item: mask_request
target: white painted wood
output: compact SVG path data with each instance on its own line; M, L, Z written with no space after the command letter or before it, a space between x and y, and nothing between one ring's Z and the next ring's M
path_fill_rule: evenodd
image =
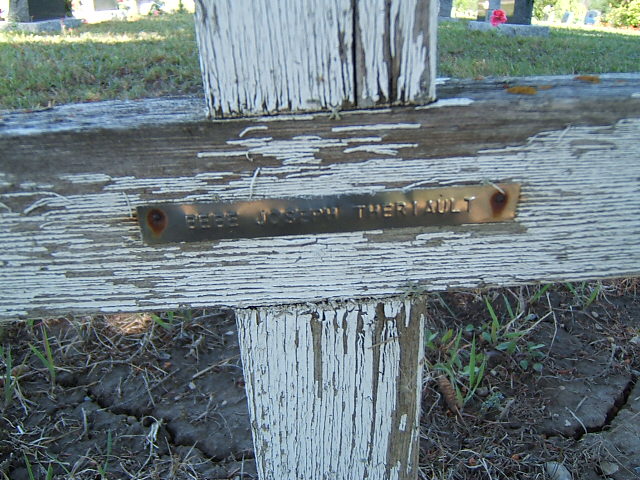
M399 300L353 302L237 310L237 320L259 476L261 480L302 479L308 480L323 479L344 480L369 478L379 480L416 479L424 321L424 301Z
M436 26L435 0L354 1L350 0L199 0L196 4L196 35L198 40L205 92L210 116L223 116L309 110L314 111L392 102L427 102L434 99Z
M358 106L374 105L381 102L404 103L427 102L435 100L436 41L438 2L433 0L358 0L356 19L356 49Z
M360 145L381 148L382 137L399 124L380 124L376 131L357 129L319 138L294 138L287 141L244 137L228 148L279 160L281 166L263 167L253 186L253 198L282 197L316 194L372 192L401 187L446 185L509 180L523 183L522 196L515 224L313 235L308 236L222 241L209 244L183 244L149 247L142 244L137 223L125 221L137 205L170 198L185 202L212 199L248 199L254 171L249 161L244 175L221 172L169 178L121 177L102 174L64 174L50 179L51 183L69 182L79 192L62 196L48 183L11 185L11 175L0 175L5 191L0 197L4 206L0 215L0 315L7 317L44 312L93 311L98 310L118 312L216 305L276 305L281 303L357 297L396 295L416 285L429 290L639 274L640 270L640 222L633 212L640 208L640 162L638 157L639 119L628 119L612 127L573 127L541 134L520 145L484 152L472 157L429 159L413 155L413 144L394 144L385 151L357 152L370 158L352 163L322 165L322 150L332 148L344 151Z
M318 1L314 0L198 0L196 4L196 32L199 45L205 92L211 116L298 110L317 110L354 102L353 81L351 0Z
M640 119L633 117L640 101L633 93L612 105L629 110L628 118L599 126L577 126L543 131L528 138L509 137L509 145L462 156L447 154L443 143L457 149L461 139L467 146L496 133L476 124L492 120L484 111L509 113L520 105L518 131L536 122L544 114L534 108L538 99L521 100L511 106L462 100L434 109L345 114L342 121L327 121L327 115L217 122L209 126L187 123L159 131L157 137L144 136L161 128L115 131L115 141L99 142L108 131L94 129L82 135L55 131L41 135L8 121L9 135L0 138L0 318L102 311L120 312L220 305L240 307L341 299L394 296L410 290L430 290L637 275L640 271L640 219L634 213L640 206ZM346 193L365 193L394 189L479 183L486 180L522 182L522 197L514 223L315 235L146 247L131 216L136 206L164 201L191 202L217 198L230 200ZM441 119L474 127L474 138L460 136L460 127L453 128L454 140L437 128ZM567 98L547 103L554 118L577 108ZM598 87L587 86L591 93L584 115L594 119L605 107L593 109ZM175 153L175 146L183 137L189 141ZM576 123L579 113L561 122Z

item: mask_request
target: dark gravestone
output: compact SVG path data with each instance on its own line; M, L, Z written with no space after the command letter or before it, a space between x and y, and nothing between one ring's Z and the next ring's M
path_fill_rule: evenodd
M508 18L508 23L510 24L531 25L531 21L533 8L534 0L515 0L514 14Z
M445 18L449 18L451 17L452 7L453 0L440 0L439 18L440 17Z
M117 0L93 0L94 8L95 11L118 10L118 4Z
M66 17L65 0L28 0L30 19L34 21L48 20L53 19L62 18Z

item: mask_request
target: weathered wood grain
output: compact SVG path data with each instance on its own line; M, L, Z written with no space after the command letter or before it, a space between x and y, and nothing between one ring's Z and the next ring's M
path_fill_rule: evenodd
M435 99L436 45L438 2L430 0L358 0L356 3L354 27L355 41L355 79L358 107L366 107L386 103L428 103Z
M263 480L298 479L370 479L407 480L417 478L417 464L424 321L426 303L424 299L408 300L397 299L383 302L343 303L237 310L237 316L259 477Z
M639 112L639 76L605 78L596 86L568 78L557 80L560 95L554 96L555 87L531 97L508 95L500 85L487 82L461 87L459 96L428 107L345 113L339 121L326 114L207 122L182 113L159 114L149 102L123 102L115 111L140 110L137 120L123 124L98 115L99 105L82 106L58 108L40 113L4 115L0 130L0 312L2 318L87 311L134 311L217 305L241 307L351 298L386 297L409 291L630 275L640 272L640 223L634 212L640 207ZM132 212L139 205L169 201L180 202L302 196L343 193L364 193L402 188L473 184L484 182L522 182L522 199L513 224L411 229L182 244L150 247L143 244ZM536 83L535 79L519 79L511 82Z
M436 29L435 0L324 0L226 0L222 1L198 0L196 4L196 34L199 45L205 95L210 116L220 117L281 112L321 110L395 102L428 102L434 99Z

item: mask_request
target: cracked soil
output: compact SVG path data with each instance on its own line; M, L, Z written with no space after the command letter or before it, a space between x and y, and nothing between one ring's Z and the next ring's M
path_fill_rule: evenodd
M15 480L44 479L256 479L249 419L234 318L232 311L210 310L156 317L147 314L64 318L1 325L4 352L0 369L0 478ZM425 371L421 443L421 479L551 479L544 467L547 462L563 463L574 479L603 479L620 480L640 478L640 384L636 384L640 369L640 301L636 297L636 280L605 283L597 300L585 308L567 289L553 287L535 303L522 304L532 322L539 320L526 339L542 347L541 372L521 368L522 352L511 355L485 348L488 362L481 386L457 416L451 413L443 400L432 370ZM531 298L530 288L434 295L427 328L436 331L482 324L487 320L484 297L493 299L499 316L507 315L497 298ZM54 376L47 366L47 342Z

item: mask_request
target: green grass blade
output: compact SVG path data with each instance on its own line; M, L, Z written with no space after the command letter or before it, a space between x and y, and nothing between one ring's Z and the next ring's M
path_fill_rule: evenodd
M32 467L26 455L27 454L23 454L24 459L27 472L29 479L30 480L35 480L35 478L33 472Z
M46 328L43 326L42 330L46 357L47 359L47 366L49 370L51 378L51 383L55 383L56 374L55 370L55 366L54 362L51 348Z
M502 296L504 301L505 306L508 312L509 316L509 317L512 321L515 317L516 316L513 311L510 303L506 295L503 294Z
M37 347L30 343L28 344L31 350L38 358L42 362L43 366L47 367L47 360L44 354L43 355Z
M564 284L569 291L571 292L574 297L578 297L578 293L575 288L571 282L565 282Z
M170 323L165 321L155 314L152 314L151 317L155 323L156 323L164 329L167 330L171 330L174 326Z
M533 296L531 299L530 303L535 303L540 300L540 299L552 285L553 284L546 284L539 288L538 290Z
M593 288L590 295L587 300L585 304L585 308L588 308L597 298L600 293L601 289L601 284L598 282L595 287L596 288Z
M472 340L470 351L469 366L469 384L470 386L474 384L476 375L476 346L475 335Z
M484 298L486 306L489 312L491 319L492 319L490 333L491 343L495 345L498 339L498 332L500 325L498 318L489 299L485 296Z
M10 405L13 398L13 394L15 387L15 381L12 376L13 366L13 362L10 348L5 352L3 348L0 345L0 355L4 360L5 365L4 386L4 402L5 408Z
M107 440L105 460L103 465L98 467L99 473L101 477L101 480L106 480L109 466L109 459L112 453L113 442L112 441L112 432L110 429L107 433Z
M52 383L55 383L55 368L49 361L45 355L36 347L33 344L29 343L29 347L34 354L48 370L50 374L50 379Z

